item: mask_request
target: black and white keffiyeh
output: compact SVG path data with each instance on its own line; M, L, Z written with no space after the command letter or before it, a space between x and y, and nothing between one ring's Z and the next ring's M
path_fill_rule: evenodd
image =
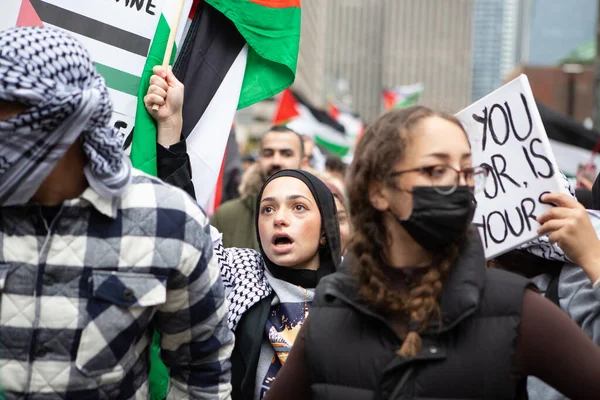
M0 206L24 204L29 201L60 159L74 142L80 137L84 152L89 160L84 172L90 186L103 197L119 196L130 181L131 164L122 151L118 130L109 125L112 112L112 104L103 78L97 73L88 53L77 40L62 31L53 28L21 27L0 31L0 101L18 103L26 106L27 110L5 121L0 121Z
M273 290L266 278L264 261L260 253L252 249L234 248L224 248L220 240L214 247L215 253L221 266L221 275L224 284L226 296L229 303L228 326L234 332L242 317L251 307L270 295Z

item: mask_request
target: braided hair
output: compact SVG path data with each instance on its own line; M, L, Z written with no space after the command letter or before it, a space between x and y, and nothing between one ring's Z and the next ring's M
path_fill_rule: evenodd
M383 115L367 128L356 149L355 156L348 175L347 189L354 233L349 249L355 256L357 260L353 267L359 281L359 293L371 307L385 314L405 313L409 321L409 331L397 353L404 357L413 357L421 350L421 333L426 329L432 318L441 318L439 300L443 284L458 253L458 246L454 245L433 255L433 264L418 281L411 284L407 292L390 289L386 283L386 277L379 266L387 264L387 250L391 244L384 225L383 213L372 206L366 186L375 181L392 187L394 183L390 174L395 164L404 157L411 134L418 123L429 117L440 117L458 125L464 130L458 120L452 116L434 111L421 105L408 108L392 110Z

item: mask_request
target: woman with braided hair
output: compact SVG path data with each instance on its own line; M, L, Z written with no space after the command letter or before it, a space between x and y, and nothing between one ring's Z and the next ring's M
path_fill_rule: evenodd
M527 280L505 271L487 269L478 230L470 225L476 205L473 193L484 188L487 170L472 166L470 145L463 127L454 117L419 106L385 113L367 129L356 150L347 183L354 234L341 271L322 279L317 289L310 316L297 337L294 348L265 399L525 399L527 375L536 376L572 399L597 398L600 390L600 351L574 323L556 307L537 293Z

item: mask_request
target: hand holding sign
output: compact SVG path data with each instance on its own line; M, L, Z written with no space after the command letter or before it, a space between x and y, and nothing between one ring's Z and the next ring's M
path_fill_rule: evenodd
M523 74L516 79L462 111L457 116L465 128L472 144L473 164L486 166L491 172L484 191L477 195L478 207L473 223L479 227L485 250L486 258L491 258L512 249L537 237L537 217L551 206L540 198L544 193L564 191L552 152L527 79Z
M600 242L586 210L578 201L569 195L560 193L544 194L542 201L557 205L538 217L538 222L543 225L538 229L538 233L548 235L550 242L558 244L572 262L583 267L593 283L600 277Z

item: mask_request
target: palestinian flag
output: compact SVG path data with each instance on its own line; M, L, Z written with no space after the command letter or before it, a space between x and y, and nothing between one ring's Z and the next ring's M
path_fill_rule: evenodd
M406 86L401 86L383 91L383 97L385 110L389 110L393 108L406 108L417 104L424 89L423 85L420 83Z
M329 105L329 115L335 120L343 126L350 140L353 142L353 146L343 159L345 163L350 163L353 158L353 152L361 137L365 130L365 126L358 114L348 107L340 103L330 102Z
M335 103L331 102L329 105L329 115L344 127L345 131L350 138L356 139L361 135L365 128L364 123L356 112L341 103Z
M192 175L198 203L202 205L208 204L219 177L228 138L236 109L242 108L264 99L269 98L287 88L294 80L298 54L300 31L300 12L299 1L279 0L240 0L234 1L206 0L199 5L174 67L174 73L186 86L183 113L183 134L186 138L192 169Z
M207 206L218 180L229 135L238 104L246 70L248 48L244 39L230 20L207 2L199 4L185 40L181 48L179 57L174 66L174 73L185 86L182 135L186 138L188 154L190 159L197 202L203 206Z
M274 125L280 125L285 124L298 133L312 137L316 144L326 153L335 155L341 157L345 156L350 151L352 140L348 137L344 126L333 119L328 112L317 109L296 93L287 88L281 95L276 113L274 117Z

